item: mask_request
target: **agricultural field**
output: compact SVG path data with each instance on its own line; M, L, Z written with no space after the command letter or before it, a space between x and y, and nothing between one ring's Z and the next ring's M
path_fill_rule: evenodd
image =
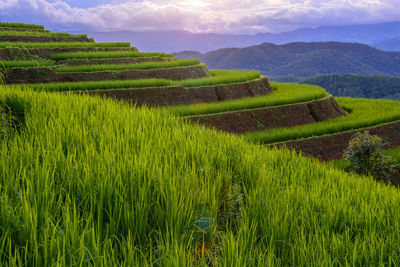
M58 61L61 60L87 59L99 59L120 58L126 58L149 57L172 57L172 55L170 54L154 52L150 52L128 51L98 51L96 52L84 52L62 53L58 53L51 55L51 58Z
M139 88L156 87L175 86L196 87L239 82L245 82L260 78L260 74L258 72L244 71L232 71L210 70L211 77L207 77L198 79L191 79L179 81L175 81L164 79L145 79L135 80L113 81L85 82L67 82L57 83L35 84L29 84L24 87L39 91L45 90L49 92L72 91L97 90L106 89ZM320 89L319 92L324 91Z
M288 128L284 128L262 132L254 132L245 134L246 139L255 142L259 142L264 144L271 143L282 142L292 140L341 132L349 130L363 128L385 123L400 120L400 102L391 100L377 100L363 99L341 98L336 98L339 105L347 111L350 115L332 120L331 120L310 125L300 126Z
M309 142L308 148L317 150L316 144L324 138L366 129L384 127L395 142L387 154L400 160L400 101L334 98L321 87L303 84L272 83L258 72L246 70L210 70L197 59L179 60L166 53L142 53L128 43L63 42L17 42L0 42L0 266L11 266L339 266L400 266L400 209L400 193L397 187L378 182L371 177L350 175L343 170L344 162L339 160L322 163L325 158L311 158L306 150L284 148L291 142ZM43 26L0 22L0 36L13 32L22 37L30 34L64 36L45 30ZM214 129L216 121L222 129L242 123L241 130L234 134ZM25 51L18 61L9 55ZM333 142L342 153L342 142ZM95 49L116 49L112 51L99 51Z
M13 136L0 141L0 176L2 197L0 223L1 262L13 264L46 265L60 264L127 265L149 264L172 265L202 265L209 262L215 265L286 265L290 264L319 266L329 264L399 264L400 259L395 250L400 236L397 230L400 215L398 208L400 194L397 189L378 184L370 178L352 176L287 151L267 150L255 145L250 145L241 138L216 132L200 126L192 126L160 109L132 108L127 105L97 98L43 93L1 88L0 100L13 110L22 110L25 123Z
M101 65L103 64L95 65L69 66L56 67L56 71L60 73L67 72L69 73L74 72L95 72L107 70L113 70L117 71L134 69L139 70L160 69L165 68L172 68L177 67L199 65L201 60L195 59L175 59L177 60L162 62L147 62L132 64L109 64Z
M130 48L130 43L119 42L111 43L103 43L81 42L36 42L38 43L32 42L0 42L0 48L85 48L89 47L94 48Z

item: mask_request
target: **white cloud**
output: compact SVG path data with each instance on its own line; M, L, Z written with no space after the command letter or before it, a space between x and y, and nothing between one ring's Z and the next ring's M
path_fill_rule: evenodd
M115 29L148 30L182 29L192 31L270 31L274 32L290 30L300 27L310 27L322 25L339 25L400 20L400 6L397 0L329 0L325 1L315 0L194 0L169 1L165 0L114 0L104 4L106 0L98 1L100 5L96 7L84 8L73 7L74 0L63 1L59 0L0 0L0 20L10 20L44 24L50 28L65 29L72 29L76 28L87 29L108 30ZM81 5L86 1L80 1Z

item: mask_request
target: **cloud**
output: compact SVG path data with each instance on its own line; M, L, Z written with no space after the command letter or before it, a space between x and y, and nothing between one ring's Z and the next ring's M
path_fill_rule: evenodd
M400 20L400 7L397 0L282 0L178 0L174 1L162 0L90 0L51 0L0 0L0 20L43 24L49 29L88 30L120 30L124 29L141 31L146 30L163 30L180 29L196 32L203 31L226 32L277 32L295 29L301 27L311 27L323 25L338 25L382 22Z

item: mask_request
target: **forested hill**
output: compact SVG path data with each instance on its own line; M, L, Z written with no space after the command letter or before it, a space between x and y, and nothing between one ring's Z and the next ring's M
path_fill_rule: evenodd
M301 83L313 84L321 86L334 96L344 96L364 98L387 98L400 100L400 77L396 77L383 75L370 75L348 74L326 74L322 75L318 75L301 80Z
M177 58L190 58L197 57L211 68L238 69L247 69L258 70L263 74L269 76L279 76L292 75L302 77L307 77L319 74L338 73L381 74L400 76L400 52L386 52L366 45L354 43L328 42L313 42L309 43L298 42L282 45L277 45L270 43L264 43L260 45L243 48L229 48L212 51L204 54L196 51L185 51L173 54Z

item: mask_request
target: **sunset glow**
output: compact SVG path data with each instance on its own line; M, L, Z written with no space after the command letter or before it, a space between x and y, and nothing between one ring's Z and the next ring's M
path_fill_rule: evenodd
M179 1L157 0L41 0L0 0L0 20L9 21L22 21L32 23L43 23L54 29L120 30L124 29L135 30L185 30L195 32L241 32L245 33L266 32L280 32L305 27L315 27L323 25L343 25L377 23L400 20L400 6L397 0L343 0L313 1L285 0L221 0L217 1L201 0L185 0Z

